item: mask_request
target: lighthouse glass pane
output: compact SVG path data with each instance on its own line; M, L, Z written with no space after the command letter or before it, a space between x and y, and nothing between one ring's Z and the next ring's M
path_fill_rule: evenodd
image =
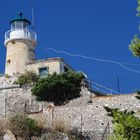
M28 28L29 24L28 23L24 21L23 24L23 28L26 29Z
M44 68L39 68L39 76L42 78L48 77L47 76L49 72L48 73L48 68L46 67L42 67Z
M15 26L16 24L15 28L16 30L20 30L23 29L23 22L22 21L18 21L14 23L16 23Z
M15 26L16 26L14 21L11 25L11 30L15 30Z

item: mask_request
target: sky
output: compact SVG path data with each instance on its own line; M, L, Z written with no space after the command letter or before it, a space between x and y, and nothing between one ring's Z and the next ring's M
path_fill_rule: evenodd
M128 47L134 34L139 34L139 19L136 15L137 0L133 0L74 0L26 0L22 1L16 0L2 0L0 6L0 73L4 73L5 61L6 53L6 49L4 45L4 35L6 31L10 30L9 21L15 18L18 12L23 12L24 16L31 21L32 19L31 7L34 7L34 20L35 25L34 29L38 36L38 40L36 48L36 59L41 59L53 57L61 57L73 68L77 71L83 71L87 75L89 79L93 81L92 84L93 88L99 88L99 90L106 90L103 86L107 88L112 89L120 93L131 93L135 91L140 89L140 58L133 57ZM70 56L64 53L57 53L52 50L47 50L48 48L52 48L61 51L65 51L72 54L76 54L86 56L86 58L76 56ZM90 57L99 59L112 61L116 61L125 65L123 66L115 63L111 63L104 61L98 61L94 59L85 59L88 57ZM137 71L131 71L128 69L133 69Z

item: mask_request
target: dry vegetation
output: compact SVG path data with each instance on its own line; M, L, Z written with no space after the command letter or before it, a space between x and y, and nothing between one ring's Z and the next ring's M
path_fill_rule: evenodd
M65 121L61 119L57 119L53 121L53 123L52 130L56 132L60 132L67 133L70 131L70 123Z
M6 122L7 121L0 119L0 140L1 140L5 132L6 128Z
M8 128L12 133L13 133L17 140L20 138L20 140L62 140L67 137L70 140L84 140L84 137L78 131L78 129L72 129L70 123L69 123L62 119L57 119L53 121L52 127L47 127L46 124L46 120L44 120L42 115L33 115L29 117L25 114L21 115L22 114L18 115L12 116L7 119L7 121L1 120L0 121L0 140L2 140L5 133Z

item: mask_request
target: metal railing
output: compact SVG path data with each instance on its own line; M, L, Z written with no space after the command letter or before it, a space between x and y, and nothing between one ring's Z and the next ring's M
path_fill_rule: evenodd
M9 40L10 39L20 39L18 38L29 39L35 41L37 41L37 35L34 31L30 30L10 30L6 32L5 35L5 41Z
M84 83L87 88L89 88L89 90L99 92L103 94L110 95L114 94L118 94L118 92L113 89L110 88L97 83L89 79L84 79Z

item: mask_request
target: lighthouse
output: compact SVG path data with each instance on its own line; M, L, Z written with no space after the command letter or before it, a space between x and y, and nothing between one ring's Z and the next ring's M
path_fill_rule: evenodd
M35 32L31 30L30 29L30 21L25 18L24 18L22 13L18 13L18 16L14 19L10 21L10 23L11 29L5 33L5 41L4 43L7 49L6 54L5 70L5 74L11 75L24 73L26 65L34 61L35 61L35 48L37 41L37 36Z

